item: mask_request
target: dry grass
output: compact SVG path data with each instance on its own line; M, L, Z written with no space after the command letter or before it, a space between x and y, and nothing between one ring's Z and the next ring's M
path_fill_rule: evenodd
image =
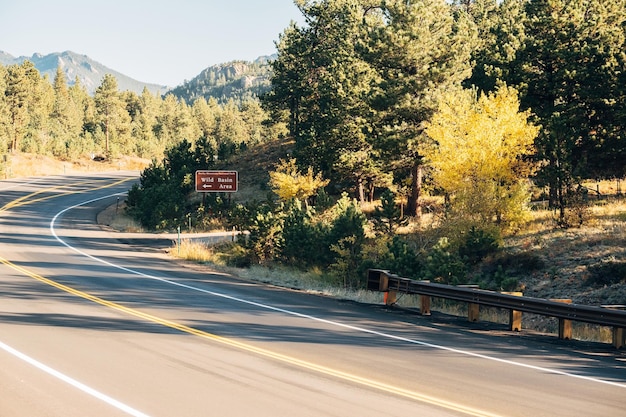
M602 304L626 304L626 290L623 285L618 288L613 288L613 294L607 298L606 288L589 288L585 281L589 277L588 268L608 260L618 262L626 262L626 199L608 199L598 202L592 202L588 211L588 218L582 227L565 229L556 227L553 213L544 209L533 212L533 219L523 231L505 239L505 249L511 252L529 252L541 257L546 265L543 270L531 272L520 278L526 288L525 293L543 298L572 298L576 303L593 305Z
M115 204L110 206L97 215L97 221L100 225L109 227L115 230L123 232L135 233L144 232L140 224L132 218L125 214L126 205L124 201L119 201Z
M23 153L13 153L7 155L7 162L4 171L4 175L5 179L10 178L34 176L44 176L74 174L87 172L128 171L140 171L147 167L150 161L145 159L128 157L123 157L101 162L91 160L88 156L76 161L62 161L49 157L40 155Z
M176 243L170 251L171 255L177 258L183 259L194 262L203 263L212 262L215 258L214 251L204 243L187 240L181 240L180 244Z
M601 326L584 323L580 323L572 322L572 338L576 340L589 341L596 341L604 343L612 343L613 338L612 329L611 327Z

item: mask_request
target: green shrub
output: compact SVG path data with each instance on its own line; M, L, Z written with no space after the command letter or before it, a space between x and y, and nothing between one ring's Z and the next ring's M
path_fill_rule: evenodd
M240 245L233 245L228 251L224 253L226 265L239 268L249 268L252 263L252 257L250 254L250 252Z
M626 283L626 262L610 261L606 261L588 267L589 276L587 279L587 283L593 286L608 286L621 283Z
M302 203L298 200L293 200L285 209L285 217L283 222L282 239L282 243L280 251L282 261L287 264L292 265L308 266L324 264L327 265L331 258L329 248L324 248L325 237L328 228L314 218L314 211L310 208L302 207Z
M543 259L536 254L531 252L510 253L504 252L499 252L493 256L486 258L481 265L481 272L488 274L493 274L499 269L503 269L509 273L528 272L537 271L545 268L545 263Z
M192 150L192 144L184 138L180 143L168 149L162 162L153 161L140 175L140 185L134 185L128 193L127 206L127 212L144 226L149 229L169 229L185 225L188 214L196 211L187 198L194 188L192 176L204 159L212 159L198 150ZM205 149L207 153L211 149Z
M423 278L440 283L454 285L463 284L467 284L467 267L457 252L451 249L449 241L446 237L442 237L439 241L429 252L425 261Z
M362 283L361 274L362 257L363 247L366 241L365 230L366 218L355 201L349 198L344 194L342 198L338 201L332 209L334 217L331 221L331 225L326 234L326 243L324 247L331 251L331 264L329 265L333 273L340 276L346 286L360 287Z
M268 263L275 260L280 250L280 246L282 242L282 216L280 212L273 212L266 206L262 206L261 209L265 208L265 210L258 210L253 217L251 222L247 228L250 232L246 241L246 248L250 250L255 261L260 264Z
M500 238L496 231L488 231L476 228L475 226L472 226L469 231L465 233L460 243L458 251L462 259L469 265L475 265L477 264L488 255L497 251L500 246Z
M356 237L353 235L342 238L337 244L331 244L330 248L335 255L335 261L329 267L330 272L341 280L344 288L360 288L363 284L360 273L361 255L361 249L356 243Z
M404 277L414 279L421 279L424 272L423 254L416 251L405 238L399 236L395 236L387 243L387 252L382 255L379 268L385 269Z
M365 225L367 221L366 217L362 212L357 203L345 194L337 202L332 209L333 213L333 218L331 221L331 226L328 237L330 244L337 243L342 239L351 236L355 236L355 244L362 245L365 240Z

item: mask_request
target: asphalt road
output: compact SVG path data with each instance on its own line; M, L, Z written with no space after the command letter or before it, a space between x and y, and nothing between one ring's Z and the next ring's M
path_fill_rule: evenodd
M434 314L430 317L281 289L184 266L170 260L159 249L118 233L103 231L95 222L96 214L109 205L136 180L136 174L119 172L113 174L38 178L0 181L0 416L177 416L518 416L626 416L626 355L609 347L503 332Z

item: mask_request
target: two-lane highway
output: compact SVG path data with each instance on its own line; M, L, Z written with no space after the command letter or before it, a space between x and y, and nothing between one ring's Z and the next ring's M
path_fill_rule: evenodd
M581 351L558 343L545 343L533 338L495 336L385 309L281 289L184 266L167 259L160 250L124 243L123 234L104 231L95 223L96 214L127 190L137 174L119 172L115 174L24 179L0 182L0 416L261 416L582 416L621 416L626 408L626 365L622 354L610 350Z

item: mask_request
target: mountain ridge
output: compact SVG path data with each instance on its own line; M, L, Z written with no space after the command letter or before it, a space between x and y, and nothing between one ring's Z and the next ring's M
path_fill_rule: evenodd
M154 95L162 95L171 94L189 103L198 98L203 97L208 100L211 96L222 104L231 99L240 102L261 95L270 89L271 85L270 79L271 75L270 61L276 58L276 54L260 56L253 61L237 60L208 66L195 77L190 80L186 80L177 86L168 86L142 82L125 75L106 66L90 58L86 55L68 51L45 54L35 53L30 57L25 56L15 57L4 51L0 50L0 64L5 66L17 64L21 64L27 60L31 61L43 77L47 75L52 83L58 67L62 68L69 85L73 85L77 77L82 86L92 95L101 83L105 74L111 74L117 79L119 91L131 91L140 95L145 87Z
M111 74L117 79L119 91L132 91L140 95L145 87L153 94L164 94L173 87L139 81L112 69L84 55L70 51L55 52L47 54L35 53L31 57L23 56L15 57L4 51L0 51L0 64L7 66L22 63L27 60L32 62L42 76L48 75L51 82L55 78L57 67L61 66L69 85L74 85L77 77L82 86L92 95L101 83L105 74Z

